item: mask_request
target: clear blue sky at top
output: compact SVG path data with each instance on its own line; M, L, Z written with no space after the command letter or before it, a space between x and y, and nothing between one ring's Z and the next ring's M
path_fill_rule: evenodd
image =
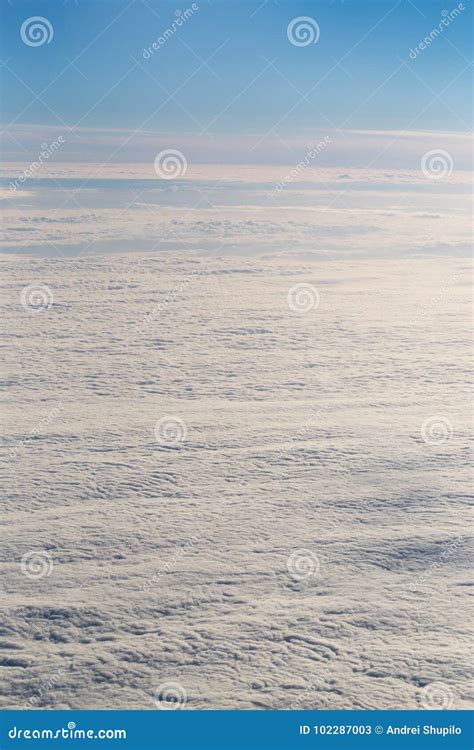
M137 128L148 117L147 128L197 132L201 123L214 133L261 132L280 122L278 129L293 134L316 126L367 129L395 129L399 128L464 130L471 119L470 87L471 5L465 1L466 10L413 61L409 54L440 22L442 12L458 6L453 2L377 2L335 1L262 2L199 0L199 10L148 60L142 54L172 24L178 7L183 13L192 3L110 0L87 2L83 0L18 2L2 7L2 57L9 66L2 69L3 93L2 124L56 124L60 118L71 126L106 128ZM298 48L287 41L287 25L295 16L311 16L321 28L318 43ZM20 38L21 23L30 16L43 16L52 23L55 33L50 43L37 47L26 46ZM175 96L153 116L153 112L168 99L168 93ZM226 42L207 65L202 64L222 44ZM412 125L413 117L425 107L423 112ZM265 68L271 60L276 68ZM309 90L308 101L301 98Z

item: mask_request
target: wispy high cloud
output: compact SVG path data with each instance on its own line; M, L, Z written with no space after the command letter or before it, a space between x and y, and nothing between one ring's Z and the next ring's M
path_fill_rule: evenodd
M221 134L216 137L195 134L158 131L94 128L77 128L73 134L69 134L59 127L46 125L17 125L11 130L7 129L3 135L4 162L25 164L37 159L43 145L61 137L65 141L49 161L43 175L63 174L69 163L69 173L84 174L84 164L96 164L102 177L111 173L117 176L122 164L126 166L126 177L156 177L153 167L155 157L162 149L179 149L186 157L189 168L187 178L206 179L200 165L213 165L213 173L221 172L235 176L235 166L253 165L260 166L259 179L264 182L272 166L295 165L313 148L317 155L309 165L314 169L332 167L367 169L418 169L423 155L432 149L442 149L450 154L456 172L472 168L472 143L470 134L456 131L376 130L339 130L318 128L298 135L245 133ZM316 148L321 142L326 144L323 149Z

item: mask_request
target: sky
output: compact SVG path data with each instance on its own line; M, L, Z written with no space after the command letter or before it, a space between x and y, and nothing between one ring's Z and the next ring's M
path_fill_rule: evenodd
M2 5L2 166L0 170L0 197L6 201L3 248L8 252L77 252L188 247L205 251L223 247L241 252L288 247L289 237L302 252L362 255L466 253L470 237L471 123L471 6L467 2L450 5L422 0L301 2L203 0L185 5L149 0L126 0L35 2L10 0Z
M96 161L108 156L128 138L110 162L148 161L148 148L140 148L151 132L159 146L173 135L177 146L188 147L198 161L208 163L292 163L291 148L308 142L309 138L339 135L340 148L329 150L334 163L343 164L347 156L338 157L349 139L350 148L362 150L358 165L363 166L372 157L358 131L465 132L470 129L470 40L471 8L469 3L448 5L439 1L321 2L231 1L207 0L177 8L175 3L138 0L19 2L3 3L2 58L4 157L6 161L22 160L22 146L29 149L38 137L62 134L68 145L63 151L63 161ZM21 35L22 24L35 15L48 20L47 41L35 47L25 43ZM289 40L289 23L306 17L314 30L315 43L295 44ZM423 51L416 48L455 7L458 15L447 24ZM177 27L172 23L189 8L188 17ZM172 30L163 44L155 46L167 29ZM402 147L404 165L413 166Z

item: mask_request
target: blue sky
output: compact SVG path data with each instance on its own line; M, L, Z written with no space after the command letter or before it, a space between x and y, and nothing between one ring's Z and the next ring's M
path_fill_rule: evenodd
M0 195L9 205L6 242L8 249L91 252L120 247L154 251L158 243L199 248L233 245L239 250L284 246L296 232L303 250L312 252L324 240L324 251L363 253L464 252L470 235L469 193L471 157L470 6L416 0L307 2L203 0L182 5L144 0L17 2L3 4L3 165L0 171ZM169 182L162 166L171 151L177 168ZM41 16L44 35L33 37L31 17Z
M100 2L47 2L39 1L3 4L3 82L4 90L3 123L63 125L93 128L138 128L146 119L146 128L198 134L264 133L276 125L277 133L295 135L320 128L445 130L466 131L470 121L470 5L413 61L408 53L438 25L443 11L457 7L445 2L339 2L225 2L201 0L199 8L158 51L145 60L142 54L175 20L176 3L111 0ZM35 47L26 46L20 38L20 26L27 17L40 15L50 20L55 32L50 43ZM297 16L311 16L320 28L319 42L301 48L288 43L287 24ZM210 62L202 64L217 50ZM178 7L183 12L190 3Z

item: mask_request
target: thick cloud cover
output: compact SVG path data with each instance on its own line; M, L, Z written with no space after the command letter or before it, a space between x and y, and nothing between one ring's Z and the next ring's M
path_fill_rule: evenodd
M158 253L163 250L196 250L202 253L248 254L302 252L325 259L423 255L467 255L471 242L470 185L467 174L456 171L440 180L428 177L421 172L402 170L390 171L321 169L311 166L293 172L291 167L274 167L260 170L260 183L256 181L257 169L235 169L235 179L222 173L211 180L203 178L210 168L203 168L202 178L169 181L139 177L122 179L115 168L110 168L108 177L90 180L57 176L46 180L28 179L16 189L11 189L18 172L5 177L3 190L4 220L2 247L5 252L74 255L140 251Z
M430 685L439 683L435 706L464 708L469 702L468 631L468 420L462 404L469 372L469 272L464 259L311 260L295 255L206 258L188 251L170 254L46 259L4 256L3 318L6 329L4 386L9 393L4 454L8 485L2 562L1 705L11 707L156 708L155 691L176 682L189 708L429 708ZM47 286L37 299L22 289L40 283ZM378 242L384 233L365 232L365 241ZM256 219L242 233L262 231ZM41 231L65 231L53 221ZM76 232L86 218L66 225ZM226 224L204 224L220 233Z

